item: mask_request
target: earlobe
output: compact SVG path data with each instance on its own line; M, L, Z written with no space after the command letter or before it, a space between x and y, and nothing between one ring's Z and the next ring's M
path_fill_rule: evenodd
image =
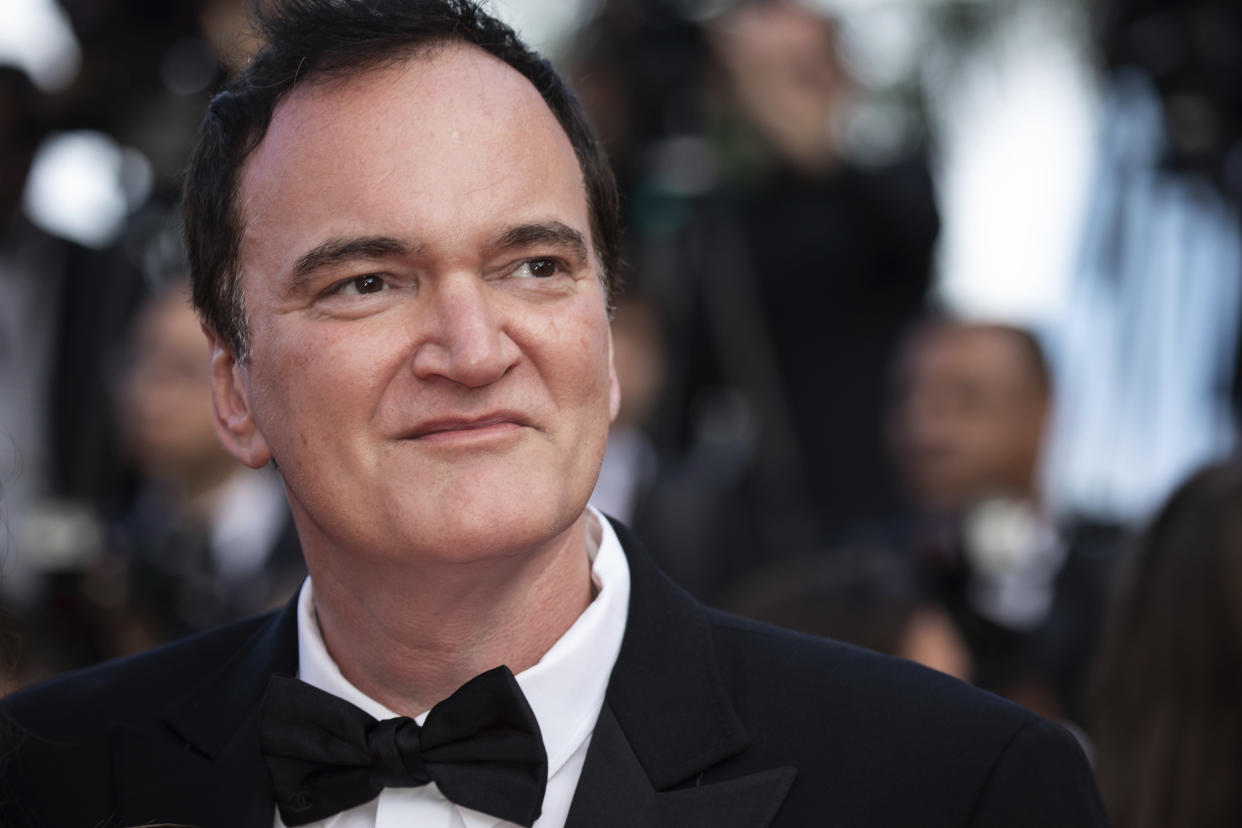
M271 459L271 453L254 418L245 381L245 369L238 361L231 345L205 326L204 330L210 349L213 415L216 434L225 449L244 464L253 468L260 468Z

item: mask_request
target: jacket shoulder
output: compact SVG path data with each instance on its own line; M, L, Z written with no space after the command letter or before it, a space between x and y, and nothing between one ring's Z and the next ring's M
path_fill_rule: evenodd
M794 765L799 777L785 810L790 814L820 813L827 795L848 824L919 825L1106 825L1089 768L1075 739L1067 731L1010 702L912 662L708 610L717 668L751 740L750 760L762 765Z
M799 692L819 700L884 709L884 717L920 716L934 712L939 719L959 725L958 717L1016 729L1039 718L1026 709L939 672L907 660L881 654L838 641L807 635L711 609L708 614L716 657L729 683L742 686L757 678L756 686L776 692L784 685L796 686Z

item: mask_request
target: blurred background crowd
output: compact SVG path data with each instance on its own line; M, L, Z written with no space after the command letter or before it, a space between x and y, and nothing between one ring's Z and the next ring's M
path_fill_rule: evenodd
M613 327L623 399L593 503L632 525L671 575L700 599L761 619L915 659L997 692L1073 728L1093 756L1108 806L1119 826L1242 825L1242 465L1234 458L1242 380L1242 11L1234 0L496 0L492 6L552 58L577 90L611 156L622 186L627 266ZM241 0L2 0L0 25L0 691L282 604L305 573L276 472L241 468L216 444L209 411L206 348L188 301L175 212L180 173L211 92L253 49Z

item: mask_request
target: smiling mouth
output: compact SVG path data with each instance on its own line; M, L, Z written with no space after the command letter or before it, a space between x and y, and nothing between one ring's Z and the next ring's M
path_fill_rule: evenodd
M499 436L529 426L528 421L519 415L508 413L499 413L479 418L446 418L427 421L420 424L407 435L405 439L428 441L433 441L492 436Z

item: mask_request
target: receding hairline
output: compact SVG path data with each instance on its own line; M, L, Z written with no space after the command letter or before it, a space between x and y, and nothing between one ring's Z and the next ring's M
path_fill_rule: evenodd
M520 79L541 103L565 138L581 171L581 163L571 138L548 102L532 81L516 68L477 44L458 36L443 36L432 40L396 46L391 50L356 61L332 60L323 65L300 66L293 82L273 99L269 116L260 131L253 134L238 166L238 185L242 182L251 159L267 139L277 119L290 102L307 94L322 93L331 94L363 81L368 77L402 69L417 63L434 61L450 49L472 54Z
M346 84L359 77L392 69L417 61L432 60L449 50L469 51L488 58L530 82L521 72L480 45L462 36L444 34L416 42L393 44L390 48L356 59L339 56L323 56L315 64L300 64L292 82L279 96L274 103L272 111L274 117L284 100L301 89Z
M511 68L531 83L569 140L587 196L589 235L597 254L598 274L611 312L621 270L619 207L615 180L604 153L572 90L547 60L524 43L509 26L488 13L474 0L432 0L428 3L374 4L361 0L276 0L255 8L255 22L264 44L250 64L214 97L203 122L201 138L191 158L182 190L185 207L184 231L193 275L195 304L207 326L222 336L243 359L248 350L249 334L240 287L240 252L246 225L241 211L258 218L251 205L245 204L241 176L255 149L270 139L271 118L290 93L360 75L458 44L472 46Z
M236 279L243 279L245 254L250 232L250 218L255 191L248 183L255 157L261 152L285 106L305 93L324 92L334 94L348 89L350 85L390 71L404 71L413 64L435 61L451 51L460 52L483 60L515 80L528 93L527 102L547 115L549 126L559 137L576 173L579 194L583 201L588 232L584 236L572 230L575 236L586 241L588 256L607 295L609 276L603 254L593 232L593 212L590 187L582 159L567 129L542 93L528 77L512 65L467 39L453 36L444 36L431 41L405 45L367 61L313 69L293 84L276 99L261 134L254 135L250 148L241 159L236 172L235 203L239 244ZM494 88L480 78L481 88ZM535 222L542 227L560 222ZM516 96L505 96L506 103L517 100Z

